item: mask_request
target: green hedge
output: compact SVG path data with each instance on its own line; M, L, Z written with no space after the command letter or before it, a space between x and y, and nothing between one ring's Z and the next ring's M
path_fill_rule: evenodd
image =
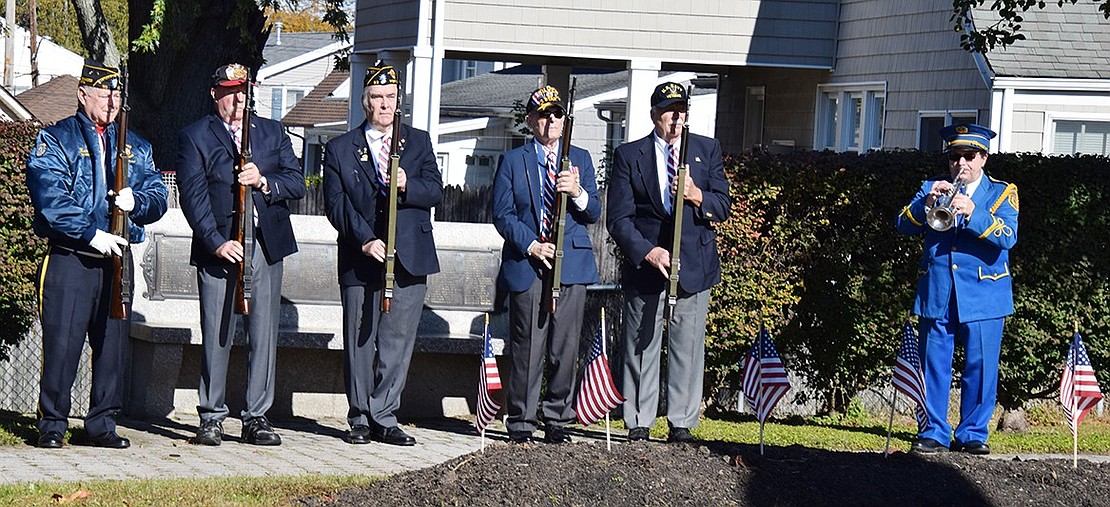
M24 171L27 157L32 147L36 135L41 127L37 122L0 122L0 242L4 246L0 251L0 361L6 361L9 348L20 341L30 328L37 311L35 276L39 264L45 252L45 242L33 234L31 227L33 212L25 182Z
M750 346L761 323L768 326L789 370L803 378L824 411L842 411L854 393L889 378L903 325L912 308L921 238L898 235L893 221L925 179L947 172L941 156L911 150L863 155L813 152L773 155L752 152L726 160L734 201L732 218L718 229L725 281L714 291L708 327L707 380L710 393L736 392L740 359ZM999 400L1006 408L1017 408L1029 399L1053 396L1074 324L1079 325L1098 373L1105 379L1109 345L1110 313L1107 309L1110 214L1103 197L1110 197L1107 158L1001 154L991 156L986 167L990 176L1017 184L1020 191L1019 243L1011 253L1017 311L1005 328Z

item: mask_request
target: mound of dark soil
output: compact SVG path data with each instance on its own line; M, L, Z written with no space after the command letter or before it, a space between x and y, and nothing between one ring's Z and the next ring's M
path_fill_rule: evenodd
M1075 470L1070 461L1046 460L989 459L953 453L927 457L896 453L884 460L881 454L821 451L803 447L767 448L763 457L756 446L715 443L677 445L654 442L615 443L610 453L601 442L559 445L498 443L487 447L485 452L470 454L430 468L397 475L364 489L349 489L335 496L305 498L302 503L311 506L383 505L398 506L453 505L622 505L914 505L1059 505L1074 506L1110 504L1110 464L1081 461Z

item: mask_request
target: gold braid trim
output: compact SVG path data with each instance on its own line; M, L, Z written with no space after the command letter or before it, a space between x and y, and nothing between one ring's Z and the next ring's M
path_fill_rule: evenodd
M1009 183L1002 194L991 207L990 213L994 214L1004 201L1008 201L1011 206L1017 211L1019 207L1019 200L1016 185Z
M909 205L908 205L902 210L902 214L908 218L914 225L919 226L923 226L924 224L916 220L913 216Z

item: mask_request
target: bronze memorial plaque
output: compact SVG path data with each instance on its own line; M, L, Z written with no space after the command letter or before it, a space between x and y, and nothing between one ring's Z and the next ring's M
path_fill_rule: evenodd
M427 291L425 306L436 309L483 311L493 311L496 279L499 269L501 250L453 248L438 247L437 251L441 272L428 276Z

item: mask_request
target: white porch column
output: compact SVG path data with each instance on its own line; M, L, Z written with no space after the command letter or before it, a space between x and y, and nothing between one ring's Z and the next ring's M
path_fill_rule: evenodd
M630 76L628 87L625 138L625 142L641 138L649 134L653 128L650 116L650 98L658 79L662 61L645 59L631 59L629 63Z
M350 57L350 80L349 103L348 129L352 129L361 124L365 118L365 114L361 102L361 98L363 87L363 81L367 68L373 64L375 55L366 53L353 53Z
M411 125L416 128L430 132L434 129L432 125L439 122L432 111L438 111L438 104L432 105L433 100L438 101L438 86L433 86L434 51L431 46L414 46L413 53L413 74L410 78L411 84ZM436 94L435 99L430 95Z

